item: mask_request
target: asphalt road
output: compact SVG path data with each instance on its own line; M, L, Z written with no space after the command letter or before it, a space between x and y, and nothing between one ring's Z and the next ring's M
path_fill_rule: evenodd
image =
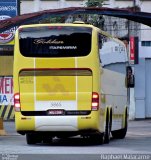
M51 156L51 160L60 160L58 159L64 160L75 159L90 160L95 159L93 160L110 159L151 159L151 120L141 120L137 121L130 121L127 134L125 139L121 139L119 140L115 139L111 139L110 143L108 144L99 145L91 143L88 143L85 139L77 137L72 138L64 140L55 139L53 143L48 145L45 144L27 145L25 136L22 136L16 133L15 128L14 122L5 122L4 125L5 129L8 134L7 136L0 136L0 153L2 156L2 160L10 159L7 160L18 160L27 159L32 159L27 157L34 156L36 160L42 159L44 160ZM135 156L143 155L146 157L125 157L130 155ZM103 157L105 156L113 156L111 157ZM114 154L117 157L113 157ZM18 155L20 157L14 157ZM118 157L122 155L124 157ZM43 155L45 158L43 159Z

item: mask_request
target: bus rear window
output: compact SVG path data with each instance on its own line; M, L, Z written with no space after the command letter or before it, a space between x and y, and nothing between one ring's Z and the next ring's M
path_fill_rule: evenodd
M81 27L53 26L48 26L46 27L36 27L26 28L20 29L19 34L19 45L21 54L26 57L74 57L85 56L89 54L91 50L91 41L92 29L87 27Z

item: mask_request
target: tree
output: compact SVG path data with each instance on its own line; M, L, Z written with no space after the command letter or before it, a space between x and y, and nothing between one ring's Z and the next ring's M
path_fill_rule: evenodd
M88 23L93 24L93 25L98 27L102 29L104 28L104 17L101 15L88 15L87 20ZM106 0L87 0L85 4L86 4L86 7L102 7L104 5L104 1Z
M102 7L104 2L104 0L87 0L85 4L86 4L87 7Z

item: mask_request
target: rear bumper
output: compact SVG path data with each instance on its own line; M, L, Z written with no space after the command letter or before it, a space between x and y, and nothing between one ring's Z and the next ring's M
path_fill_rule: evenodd
M61 110L63 111L63 115L61 115L62 116L80 116L87 115L91 114L91 110L77 110L79 111L73 110L69 110L65 111L67 110ZM47 111L21 111L21 114L24 116L49 116L50 118L49 110ZM60 116L60 115L50 115L53 116ZM55 111L54 109L53 111Z
M93 111L89 115L73 116L23 116L20 112L16 112L15 115L16 130L19 132L42 132L80 132L78 131L82 132L86 130L100 131L100 117L98 113L99 112Z

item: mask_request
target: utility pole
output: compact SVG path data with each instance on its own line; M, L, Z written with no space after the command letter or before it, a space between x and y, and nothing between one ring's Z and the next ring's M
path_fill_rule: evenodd
M134 95L135 91L135 88L130 88L130 102L129 115L129 119L130 119L132 120L136 118L135 114L136 116L136 107L135 107L138 102L135 101L137 101L135 97L135 93ZM136 6L139 6L139 2L141 1L137 0L133 0L133 12L134 12L138 11L136 10ZM132 70L133 68L133 72L135 76L136 77L137 77L135 71L135 64L131 64ZM133 22L134 28L133 26L134 30L138 31L136 30L138 29L137 26L136 22ZM137 35L137 33L135 34L131 32L135 38ZM130 34L129 37L130 39L131 34L129 33ZM138 43L137 44L138 46ZM138 50L138 47L137 48ZM137 60L138 62L138 59Z
M133 7L137 6L136 5L136 0L133 0Z
M20 2L21 4L20 0L15 1L17 2L17 15L20 15Z

